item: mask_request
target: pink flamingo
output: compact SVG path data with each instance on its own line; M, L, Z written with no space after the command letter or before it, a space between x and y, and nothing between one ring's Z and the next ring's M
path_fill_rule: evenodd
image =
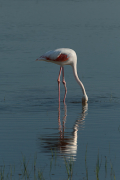
M58 78L57 82L58 80L58 86L59 100L60 103L60 82L61 70L62 72L62 82L65 88L65 93L63 101L65 104L66 93L67 95L67 89L65 80L64 75L64 65L71 65L73 69L74 76L76 80L80 86L82 90L83 94L82 101L83 105L85 103L87 103L88 99L88 97L85 90L84 86L80 80L77 73L77 56L74 50L67 48L60 48L58 49L52 50L47 52L43 55L39 57L39 58L35 60L38 61L45 61L54 63L60 65L60 69Z

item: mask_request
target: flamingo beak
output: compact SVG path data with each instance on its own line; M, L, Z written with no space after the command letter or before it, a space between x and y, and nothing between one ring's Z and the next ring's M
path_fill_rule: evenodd
M41 59L41 55L40 57L36 59L36 61L40 61Z

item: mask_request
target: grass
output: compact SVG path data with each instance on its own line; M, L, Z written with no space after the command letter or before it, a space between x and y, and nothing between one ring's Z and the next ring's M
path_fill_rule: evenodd
M30 157L28 160L22 153L22 159L21 161L19 170L17 171L17 175L15 169L18 169L14 166L8 166L10 167L4 165L0 166L0 180L17 180L15 179L24 180L31 180L29 179L38 180L45 180L45 177L46 175L44 171L45 170L45 166L44 168L37 167L37 154L34 155L34 159L32 164L30 161ZM114 168L111 159L108 162L108 158L105 156L104 162L99 154L99 150L96 158L96 162L94 172L94 179L98 180L102 180L100 179L100 175L104 173L105 175L104 179L106 180L107 179L116 180L116 178ZM64 171L66 175L66 179L69 180L71 180L75 178L72 176L75 175L74 170L75 170L74 166L75 162L72 156L69 159L65 157L64 158L64 164L62 168L62 173L64 169ZM50 170L49 173L49 179L52 179L51 175L55 175L55 167L59 165L59 171L61 167L61 166L57 160L57 158L56 151L51 150L51 155L50 164L50 168L47 164L47 168L48 166ZM91 172L89 172L88 159L88 145L86 145L85 158L85 173L81 172L81 174L84 176L81 179L88 180L91 180L91 178L89 179L89 175L91 175ZM58 178L63 180L63 176L62 176ZM79 177L78 175L75 179L79 179L80 179ZM104 169L105 173L103 171ZM109 175L109 179L108 176L108 174Z
M85 160L85 165L86 175L86 179L88 180L88 173L87 160L87 146L89 145L86 145Z
M102 161L102 157L101 159L101 163L99 157L99 152L98 152L96 165L96 179L99 180L99 174L101 166Z
M73 172L73 166L74 164L73 157L70 157L70 160L68 160L65 158L64 157L65 165L68 177L69 179L69 177L72 178Z

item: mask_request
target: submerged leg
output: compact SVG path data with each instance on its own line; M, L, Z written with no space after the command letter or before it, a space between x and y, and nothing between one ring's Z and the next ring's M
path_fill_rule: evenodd
M65 104L66 93L67 95L67 89L65 80L64 75L64 66L62 69L62 79L63 77L62 82L65 88L65 93L63 101Z
M60 69L58 78L57 82L58 80L58 98L60 104L60 77L62 69L62 67L60 67Z

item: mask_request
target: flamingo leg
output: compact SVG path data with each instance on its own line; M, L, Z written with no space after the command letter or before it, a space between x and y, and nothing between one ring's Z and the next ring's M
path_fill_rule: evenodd
M63 102L65 105L65 100L67 92L66 81L65 83L64 72L64 67L62 67L62 79L63 77L62 82L65 88L65 93L64 97Z
M60 68L58 79L57 78L58 84L58 98L60 104L60 78L62 69L62 65Z

